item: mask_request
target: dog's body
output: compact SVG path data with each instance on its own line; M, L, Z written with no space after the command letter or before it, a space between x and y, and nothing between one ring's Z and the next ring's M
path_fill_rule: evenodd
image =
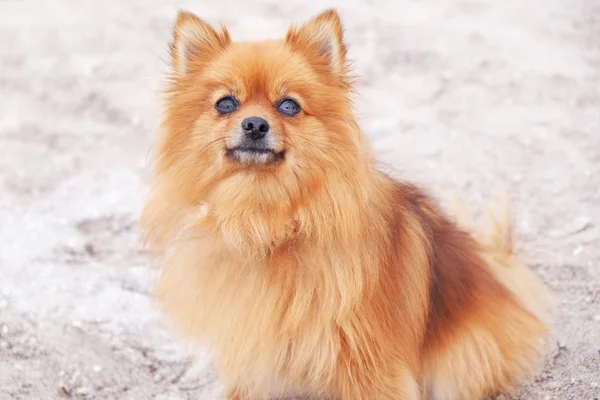
M536 315L541 285L513 255L510 226L501 221L482 234L461 230L417 187L393 180L378 171L352 113L341 25L335 12L327 11L300 28L291 28L285 40L256 43L233 43L224 28L220 33L190 14L181 13L176 24L172 52L174 72L170 84L154 189L143 214L142 225L148 243L164 256L165 266L155 294L183 334L207 342L231 399L253 399L270 394L308 393L345 399L432 399L439 400L474 399L509 390L532 371L538 357L545 326Z

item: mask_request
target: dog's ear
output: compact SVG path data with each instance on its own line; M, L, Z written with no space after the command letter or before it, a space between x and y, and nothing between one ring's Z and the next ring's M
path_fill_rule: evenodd
M191 13L183 11L179 11L173 30L173 41L171 45L171 61L174 72L180 75L186 75L196 67L199 68L203 65L211 60L217 54L226 48L231 42L229 34L225 27L221 27L220 31L216 31L207 23Z
M286 36L286 42L293 50L302 52L312 60L325 67L332 73L338 75L345 75L347 70L346 47L343 42L343 27L338 13L333 9L329 9L316 16L300 27L291 27Z

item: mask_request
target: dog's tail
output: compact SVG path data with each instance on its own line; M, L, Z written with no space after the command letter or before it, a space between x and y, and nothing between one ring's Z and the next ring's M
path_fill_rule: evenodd
M552 307L549 293L545 286L516 251L515 244L515 239L509 203L507 199L497 203L487 203L481 221L475 222L473 216L455 207L456 215L459 225L470 233L480 245L484 257L497 279L515 295L523 306L547 324L550 320Z

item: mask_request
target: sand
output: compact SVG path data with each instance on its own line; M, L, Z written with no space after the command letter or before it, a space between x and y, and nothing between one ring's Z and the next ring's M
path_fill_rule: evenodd
M508 192L515 209L519 246L556 298L556 317L545 363L537 378L525 386L519 399L600 399L600 2L591 0L452 0L433 2L412 0L246 1L94 0L4 0L0 6L0 399L220 399L223 391L203 348L186 348L165 323L149 295L156 273L138 246L136 224L147 186L147 161L160 111L159 95L171 25L178 6L189 9L210 21L227 23L235 38L255 39L281 36L290 21L303 19L327 6L339 6L359 81L357 103L363 127L370 137L383 167L437 191L463 190L475 210L485 198Z

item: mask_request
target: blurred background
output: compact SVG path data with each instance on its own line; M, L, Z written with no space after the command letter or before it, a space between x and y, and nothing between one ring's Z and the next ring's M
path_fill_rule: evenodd
M167 0L0 0L0 399L221 399L221 387L202 348L184 348L164 323L149 296L155 275L138 244L136 222L147 187L147 162L160 114L160 91L167 58L167 46L177 8L189 9L212 23L225 22L235 39L281 38L291 21L302 21L326 7L337 6L345 23L349 53L359 77L356 106L383 167L395 171L396 176L417 180L434 191L464 191L474 208L485 198L509 193L514 207L521 248L556 296L557 316L545 364L536 380L528 384L520 399L600 399L600 3L596 0L437 0L337 0L323 1L233 0L184 2Z

